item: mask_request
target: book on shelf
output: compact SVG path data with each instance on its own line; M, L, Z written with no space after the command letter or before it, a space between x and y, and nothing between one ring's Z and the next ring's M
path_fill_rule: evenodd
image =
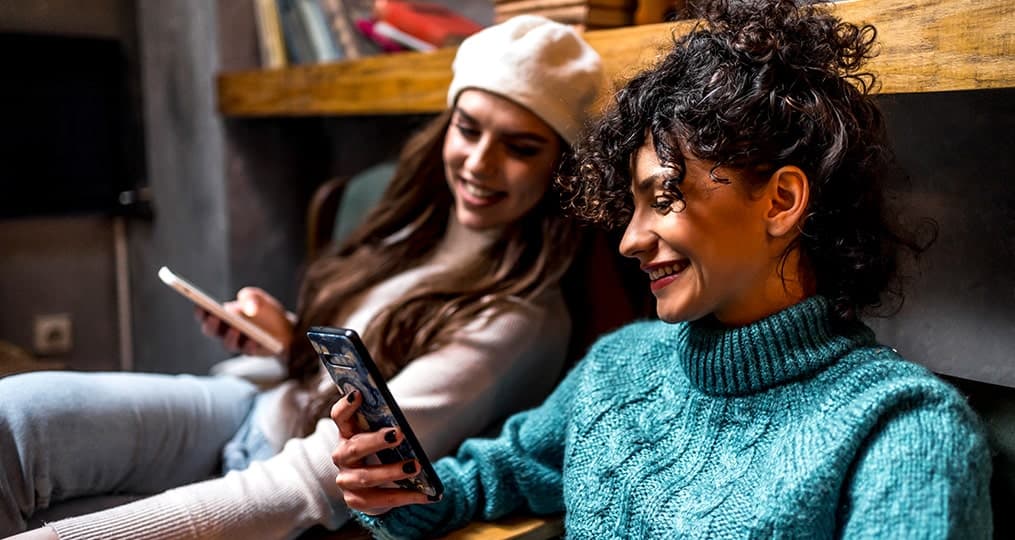
M356 26L359 31L378 46L385 53L405 51L409 49L396 41L390 39L377 33L374 29L376 21L369 19L357 19Z
M435 47L455 46L468 36L482 29L481 25L443 5L425 2L411 2L403 0L375 0L375 12L378 20Z
M311 48L313 61L315 63L335 61L342 58L346 55L333 36L328 22L319 0L295 0Z
M327 20L333 37L344 52L346 58L354 59L376 54L382 51L381 47L370 38L359 26L359 21L369 21L373 15L373 0L319 0Z
M253 0L255 23L258 36L258 43L262 67L269 69L283 68L287 65L286 52L280 15L276 0Z
M382 20L374 22L372 31L379 35L394 41L402 45L408 49L418 51L432 51L437 48L432 44L416 37L401 30Z
M288 63L293 65L304 64L310 64L315 62L313 48L310 42L310 38L295 0L277 0Z

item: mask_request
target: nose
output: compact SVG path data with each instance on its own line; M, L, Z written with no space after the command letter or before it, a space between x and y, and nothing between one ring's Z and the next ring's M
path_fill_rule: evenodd
M638 214L634 213L625 230L620 242L619 250L622 255L627 257L640 259L651 252L655 244L656 236Z
M490 176L493 169L495 161L493 141L487 135L479 139L470 149L464 164L465 169L475 178L482 178Z

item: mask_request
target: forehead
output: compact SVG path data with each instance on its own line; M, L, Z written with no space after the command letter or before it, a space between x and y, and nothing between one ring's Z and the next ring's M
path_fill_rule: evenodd
M508 132L527 132L543 136L548 139L556 136L554 130L539 117L526 108L505 97L479 89L472 88L461 91L457 99L455 105L456 112L464 113L469 119L481 123L486 127Z
M673 169L663 166L660 161L650 136L633 154L631 158L631 189L635 194L650 190L661 175L670 173Z

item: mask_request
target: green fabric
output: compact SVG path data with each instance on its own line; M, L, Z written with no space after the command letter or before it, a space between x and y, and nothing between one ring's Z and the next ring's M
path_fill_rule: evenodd
M904 360L892 349L878 345L866 325L833 323L826 299L815 297L747 327L726 330L711 320L672 325L657 321L635 323L601 339L541 407L510 417L499 439L466 441L458 455L435 464L448 492L440 503L398 508L378 518L357 516L381 537L414 537L461 526L476 518L493 519L522 508L539 514L566 511L565 524L569 538L990 538L992 525L989 495L990 458L980 423L959 394L925 369Z
M357 227L362 223L367 213L378 203L394 174L396 166L396 162L383 162L368 168L352 177L344 189L337 213L332 237L335 244L339 244Z

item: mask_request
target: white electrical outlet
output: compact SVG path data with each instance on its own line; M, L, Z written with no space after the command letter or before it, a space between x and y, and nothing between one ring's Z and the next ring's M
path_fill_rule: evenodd
M72 316L68 313L36 315L34 321L34 352L39 355L57 355L68 354L73 349L72 328Z

